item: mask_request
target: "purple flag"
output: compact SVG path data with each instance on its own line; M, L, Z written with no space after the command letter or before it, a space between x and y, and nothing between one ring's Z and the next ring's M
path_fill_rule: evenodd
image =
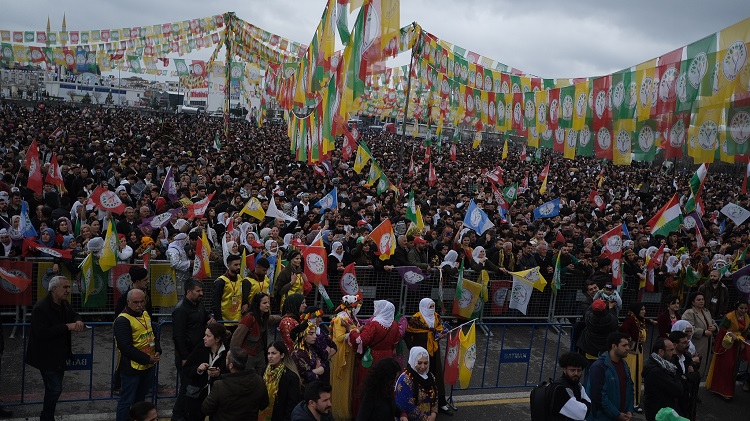
M410 289L416 289L418 283L428 278L429 276L424 274L422 270L415 266L404 266L400 267L397 267L398 272L406 284Z
M138 226L141 228L145 227L149 227L153 229L158 229L162 228L168 224L171 219L179 210L177 209L171 209L161 214L143 219L141 224Z
M683 230L689 232L694 231L692 230L696 228L702 230L704 226L701 218L697 211L693 211L684 217L684 226Z
M746 302L750 302L750 265L746 265L737 271L732 274L732 279L735 283L735 286L742 301Z
M171 165L168 169L162 189L166 191L168 196L169 200L173 202L179 198L176 182L175 184L174 174Z

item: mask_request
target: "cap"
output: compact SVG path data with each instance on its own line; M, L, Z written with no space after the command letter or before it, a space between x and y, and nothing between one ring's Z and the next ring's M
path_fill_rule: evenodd
M420 237L415 237L414 240L414 244L426 244L427 242L424 238Z
M254 241L250 243L251 247L256 248L262 248L263 246L263 244L257 241Z
M367 221L363 220L359 220L357 223L357 227L361 227L367 225Z
M602 312L606 310L607 306L606 302L604 300L598 299L592 303L591 307L594 312Z
M141 266L137 265L135 266L131 266L129 270L129 274L131 279L133 282L144 279L144 278L148 277L148 270L147 270Z
M615 289L613 284L611 282L608 282L604 285L604 289L613 290Z

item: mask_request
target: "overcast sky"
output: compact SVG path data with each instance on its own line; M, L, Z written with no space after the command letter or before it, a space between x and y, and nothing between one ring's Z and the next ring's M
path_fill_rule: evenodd
M585 77L611 73L661 55L718 31L750 16L750 0L633 0L627 1L559 0L531 0L523 1L501 0L401 0L401 26L415 21L437 37L534 75L550 78ZM3 0L0 16L0 29L15 30L44 30L48 14L54 30L59 30L64 11L67 16L67 30L111 29L158 24L208 16L234 10L238 17L269 31L295 41L308 44L323 11L325 0L151 0L105 1L79 0L42 0L20 1ZM391 64L404 65L409 58L401 57ZM209 52L198 53L194 58L205 59ZM350 15L350 26L356 15Z

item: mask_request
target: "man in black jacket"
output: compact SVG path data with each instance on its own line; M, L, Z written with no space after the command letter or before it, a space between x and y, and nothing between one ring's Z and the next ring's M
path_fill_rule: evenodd
M133 289L128 292L127 299L127 308L115 319L113 328L117 347L120 352L121 390L120 398L117 407L117 421L126 421L131 404L144 400L153 379L153 366L160 361L161 347L152 327L150 316L144 309L146 301L144 292L138 289Z
M253 420L258 418L258 412L266 408L270 404L267 389L262 378L253 370L246 370L248 355L242 348L234 347L227 352L226 365L230 373L222 375L220 379L214 382L210 392L202 404L202 412L215 421Z
M198 347L203 345L202 339L209 319L208 314L202 302L204 284L197 279L191 278L185 282L185 296L175 307L172 313L173 333L173 338L175 349L175 364L178 373L182 374L182 367L190 354ZM172 418L174 420L180 420L184 418L184 409L187 381L181 377L179 392L174 404Z
M700 360L692 356L689 351L689 341L688 336L685 332L679 331L674 331L669 334L669 340L675 345L675 353L672 359L672 363L676 365L677 374L682 383L684 392L678 399L678 408L673 408L682 416L691 420L696 419L696 406L698 398L698 393L701 377L699 370Z
M556 387L553 397L553 401L552 412L554 420L573 420L580 421L584 420L591 406L591 400L586 393L585 389L580 381L582 377L583 371L587 364L586 359L578 353L569 352L561 355L557 361L562 370L562 373L557 382L563 387Z
M331 396L332 386L324 382L316 381L306 385L304 392L304 400L297 405L293 410L291 420L294 421L333 421L333 417L331 413Z
M49 281L48 294L33 307L30 331L26 354L26 363L40 370L45 389L44 403L40 417L40 421L48 421L53 420L57 402L62 392L62 386L66 362L72 355L72 343L71 332L82 332L85 327L80 316L73 309L67 300L71 290L71 285L69 280L63 276L56 276Z
M677 368L671 361L675 351L675 346L669 339L657 338L654 343L650 358L645 362L643 370L644 395L643 400L645 416L647 421L654 421L658 411L666 407L678 410L679 406L678 399L683 395L683 385L677 374Z

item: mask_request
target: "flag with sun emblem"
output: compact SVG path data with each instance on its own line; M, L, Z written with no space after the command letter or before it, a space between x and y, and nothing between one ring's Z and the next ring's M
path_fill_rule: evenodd
M476 360L476 340L475 323L472 323L467 333L465 335L461 329L460 334L460 349L459 372L459 387L464 389L468 387L471 379L472 373Z
M465 218L463 222L465 226L470 228L481 235L489 229L495 226L489 219L486 213L476 205L472 198L467 211Z
M325 247L309 246L301 249L304 262L304 272L308 281L316 285L328 285L327 268L327 255Z

